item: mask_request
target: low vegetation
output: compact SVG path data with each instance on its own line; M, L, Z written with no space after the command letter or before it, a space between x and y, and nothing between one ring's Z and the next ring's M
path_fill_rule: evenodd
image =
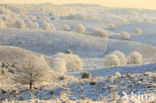
M102 37L108 38L109 36L108 31L101 29L95 29L92 33L91 35L93 36Z

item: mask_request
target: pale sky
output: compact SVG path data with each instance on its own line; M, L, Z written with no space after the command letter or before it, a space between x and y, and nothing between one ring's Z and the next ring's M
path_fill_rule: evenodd
M54 4L61 4L76 3L82 3L93 4L97 4L109 7L119 7L124 8L122 7L126 8L124 7L129 8L141 8L152 9L156 9L156 0L0 0L0 3L41 3L50 2Z

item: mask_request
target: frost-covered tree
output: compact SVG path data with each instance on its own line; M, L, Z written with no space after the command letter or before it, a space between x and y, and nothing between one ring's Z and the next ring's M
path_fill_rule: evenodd
M127 63L130 64L141 64L142 62L142 58L143 58L142 54L137 51L134 51L127 57L128 61Z
M121 39L126 40L130 40L131 38L130 34L126 32L122 32L121 35Z
M120 61L120 65L126 65L127 61L127 59L124 53L123 53L119 51L114 51L113 53L114 55L115 53L116 57L117 55Z
M75 28L75 32L81 33L85 33L86 29L84 25L80 24L77 24Z
M16 20L14 24L14 28L23 29L25 29L25 24L24 20L20 19L18 20Z
M70 26L65 24L64 26L63 24L63 30L66 31L70 31L71 30Z
M109 36L108 32L106 30L100 29L95 29L92 33L91 35L99 37L103 37L108 38Z
M54 25L52 24L51 24L44 22L42 26L42 29L48 32L52 32L56 31L56 29Z
M120 66L120 60L118 56L114 54L109 54L111 55L107 55L104 61L104 65L107 67L109 67Z
M142 34L142 29L140 28L136 28L133 33L136 34Z
M6 28L6 25L4 21L0 19L0 28Z
M28 84L31 91L33 85L36 83L38 83L42 82L46 80L50 71L50 67L49 66L45 60L40 60L44 58L36 59L38 58L33 59L35 58L30 58L32 59L28 59L24 61L22 65L18 66L17 70L16 68L16 73L14 77L13 76L13 80L17 83L24 84L24 85Z
M67 71L78 70L82 70L83 68L83 63L79 56L72 54L70 54L58 53L56 56L65 60L67 64L66 63L66 67Z

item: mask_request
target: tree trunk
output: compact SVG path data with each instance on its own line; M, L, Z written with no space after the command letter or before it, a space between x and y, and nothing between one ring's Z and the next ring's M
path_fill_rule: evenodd
M32 90L32 83L29 84L30 88L28 89Z

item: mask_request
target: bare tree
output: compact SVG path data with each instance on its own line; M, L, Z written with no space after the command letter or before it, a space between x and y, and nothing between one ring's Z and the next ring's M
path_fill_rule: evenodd
M44 61L42 60L31 59L27 60L24 64L21 65L23 66L19 66L16 71L16 74L13 79L16 83L24 84L28 84L31 91L33 85L36 83L45 81L47 77L48 72L49 73L48 71L50 70L49 67L45 61L44 59Z

